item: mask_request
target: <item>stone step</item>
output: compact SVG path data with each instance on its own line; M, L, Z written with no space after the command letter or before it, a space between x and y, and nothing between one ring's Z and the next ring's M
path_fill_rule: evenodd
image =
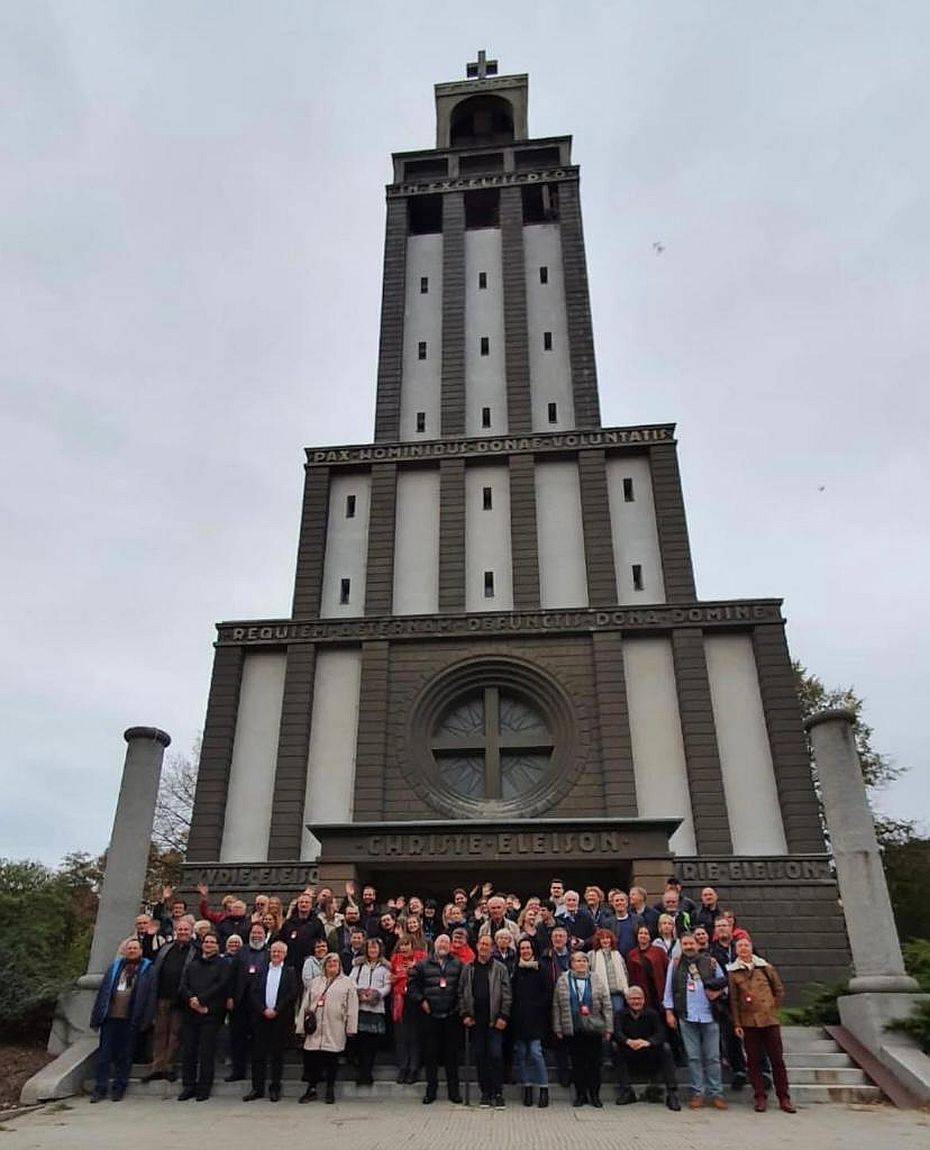
M786 1054L827 1053L836 1052L840 1049L834 1041L827 1037L809 1038L803 1041L787 1042L783 1041L783 1049Z
M881 1101L882 1095L876 1086L868 1085L792 1084L792 1098L798 1106L819 1103L851 1104ZM338 1081L336 1088L337 1098L348 1103L383 1099L419 1101L424 1088L423 1082L410 1086L401 1086L392 1081L376 1080L373 1087L356 1087L352 1081ZM180 1089L178 1085L159 1082L143 1085L132 1081L129 1090L130 1095L155 1099L175 1098ZM225 1102L240 1100L250 1087L248 1082L227 1083L219 1081L214 1084L211 1098ZM303 1093L304 1084L295 1078L287 1077L282 1084L282 1100L293 1101ZM750 1090L736 1092L727 1090L726 1096L732 1106L748 1108L753 1102ZM568 1104L571 1094L569 1089L555 1085L550 1087L552 1104ZM523 1094L519 1087L507 1086L504 1095L510 1105L519 1105ZM612 1103L614 1092L613 1084L604 1084L603 1095L605 1102ZM472 1083L472 1102L477 1105L478 1097L477 1086ZM84 1088L88 1093L93 1089L93 1082L87 1081ZM687 1088L681 1084L682 1097L687 1097ZM770 1096L770 1107L778 1104ZM445 1090L440 1084L440 1100Z
M784 1056L786 1065L789 1069L793 1066L801 1067L834 1068L847 1068L855 1065L851 1058L846 1054L838 1050L834 1052L785 1052Z

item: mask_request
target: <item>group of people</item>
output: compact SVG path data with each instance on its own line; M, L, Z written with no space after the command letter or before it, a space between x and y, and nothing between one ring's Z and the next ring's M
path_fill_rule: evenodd
M654 906L643 888L604 890L592 884L580 894L555 877L546 898L495 893L492 884L454 891L446 905L412 896L380 902L375 887L347 884L341 901L330 888L304 890L286 907L278 896L256 895L251 907L233 895L211 908L208 887L200 885L199 918L167 887L160 902L140 915L100 985L91 1022L101 1033L93 1102L122 1099L139 1039L150 1034L151 1068L142 1081L176 1080L175 1061L181 1051L181 1101L210 1098L220 1036L228 1038L228 1081L252 1079L243 1101L281 1098L284 1056L296 1042L302 1050L305 1089L299 1102L312 1103L322 1082L326 1103L333 1103L340 1059L353 1066L358 1086L371 1085L378 1050L393 1048L399 1083L412 1084L425 1072L424 1104L436 1101L442 1066L450 1102L461 1102L461 1062L476 1068L481 1106L502 1108L505 1081L520 1085L524 1106L549 1106L549 1079L544 1048L551 1051L561 1086L573 1085L573 1105L600 1108L604 1061L614 1065L617 1105L636 1103L635 1080L646 1079L645 1099L660 1100L680 1111L676 1065L688 1065L689 1107L726 1110L721 1066L728 1063L734 1088L751 1083L756 1111L765 1111L770 1083L782 1110L794 1114L782 1051L778 1012L785 990L774 966L761 957L710 886L692 903L674 875Z

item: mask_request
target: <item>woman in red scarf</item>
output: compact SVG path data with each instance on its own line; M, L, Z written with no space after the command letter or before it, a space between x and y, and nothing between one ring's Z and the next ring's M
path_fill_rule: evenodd
M426 949L415 949L410 938L402 936L390 960L391 974L391 1011L394 1028L395 1054L398 1068L397 1083L402 1084L416 1083L420 1064L419 1021L420 1014L415 1003L409 1003L407 997L407 987L409 971L415 963L426 957Z

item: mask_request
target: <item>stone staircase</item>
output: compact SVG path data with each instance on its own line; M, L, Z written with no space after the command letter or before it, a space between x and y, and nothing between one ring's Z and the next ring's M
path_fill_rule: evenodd
M786 1063L793 1100L799 1107L815 1103L865 1103L882 1101L885 1097L879 1089L825 1031L819 1028L782 1027ZM423 1091L423 1081L410 1087L395 1084L396 1070L388 1055L380 1055L374 1071L375 1083L373 1087L355 1087L350 1067L341 1067L336 1097L359 1101L392 1098L418 1100ZM161 1081L143 1085L139 1080L148 1067L134 1066L130 1090L133 1095L160 1099L175 1096L181 1087ZM283 1099L296 1099L304 1090L297 1051L287 1056L282 1091ZM230 1101L239 1100L250 1087L249 1081L229 1083L222 1081L228 1070L219 1063L212 1097ZM734 1105L752 1105L751 1088L735 1092L727 1086L727 1098ZM569 1101L571 1091L555 1084L549 1088L553 1104ZM604 1098L609 1102L613 1097L614 1072L605 1065ZM511 1085L504 1092L511 1103L519 1101L520 1088ZM682 1095L687 1097L687 1072L683 1069L678 1072ZM474 1068L471 1069L472 1101L477 1103L478 1097ZM89 1094L93 1087L93 1080L87 1080L84 1088ZM550 1079L555 1083L554 1067L550 1067Z

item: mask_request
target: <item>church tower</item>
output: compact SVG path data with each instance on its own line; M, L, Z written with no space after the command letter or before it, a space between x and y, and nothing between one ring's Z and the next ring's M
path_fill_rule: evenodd
M527 75L502 75L482 51L463 80L436 85L436 147L394 154L387 205L374 441L308 448L292 612L289 618L219 624L188 859L188 876L224 889L286 893L312 880L374 882L385 892L436 893L487 878L510 891L545 893L553 873L574 884L644 885L657 900L672 870L691 888L715 885L793 984L835 977L849 960L799 716L779 599L701 602L696 595L673 425L601 426L579 189L570 136L529 137ZM816 929L816 957L800 940Z

